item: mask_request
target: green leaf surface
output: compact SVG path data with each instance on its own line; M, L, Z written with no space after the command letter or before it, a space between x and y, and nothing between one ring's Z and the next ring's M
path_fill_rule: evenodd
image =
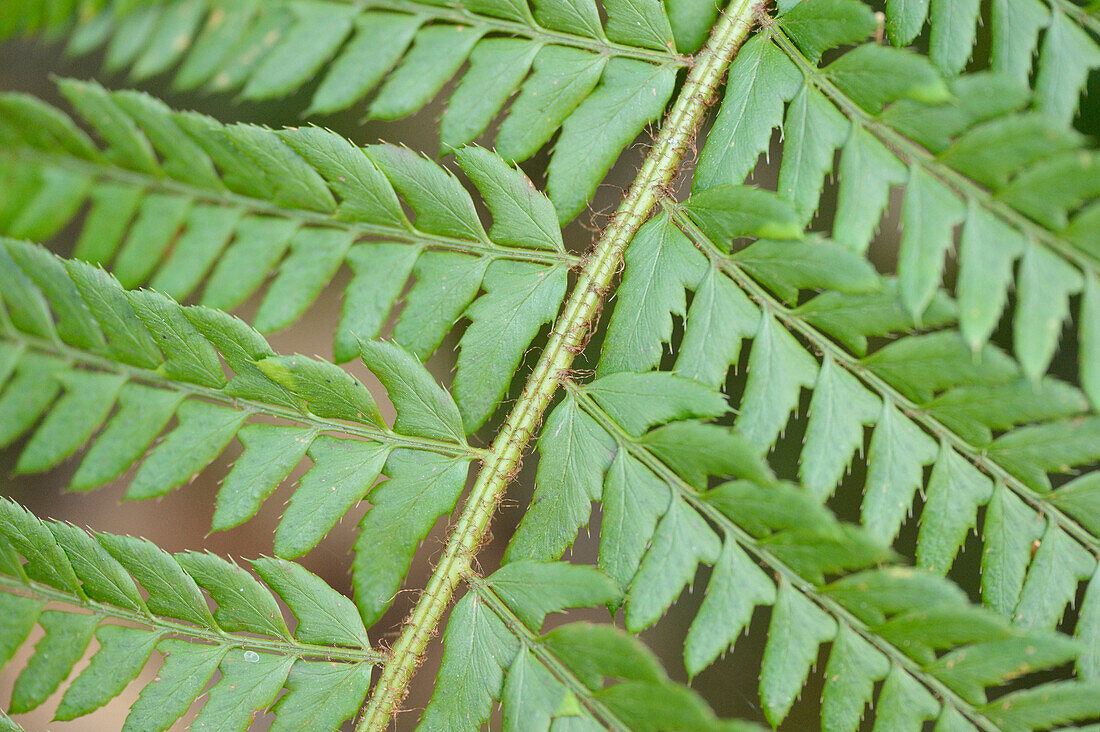
M759 311L743 291L728 278L712 266L697 286L684 325L684 333L675 367L677 374L714 388L722 386L730 366L738 363L742 340L754 336L759 327Z
M734 541L726 540L717 556L702 604L689 630L684 646L684 662L689 674L696 675L712 663L733 644L750 622L755 605L771 606L776 600L775 586L771 580Z
M784 121L784 145L777 190L781 196L790 201L798 212L800 223L804 225L809 222L817 208L825 176L832 171L834 151L842 145L848 137L849 125L843 114L819 91L810 84L804 84L791 103Z
M222 388L226 383L217 354L213 347L194 327L187 319L179 305L167 297L151 290L140 290L127 292L130 304L138 317L147 327L165 356L165 360L157 369L166 376L212 388Z
M938 452L936 443L905 416L892 403L884 401L883 408L872 436L868 453L869 464L861 515L862 522L874 536L885 543L890 543L910 512L914 492L923 485L923 467L935 461Z
M406 219L391 185L381 171L361 149L335 133L315 127L308 127L281 131L280 138L320 172L331 187L342 198L336 217L346 221L362 221L399 227L406 226Z
M717 560L721 544L719 539L702 518L679 497L674 497L658 526L626 598L625 607L625 622L628 630L635 633L654 624L668 609L694 577L699 563L711 565Z
M996 439L987 450L994 460L1034 489L1045 493L1052 489L1048 473L1067 472L1075 466L1092 463L1100 459L1100 442L1096 439L1100 433L1100 419L1091 416L1050 422L1045 424L1019 428Z
M569 691L525 648L521 648L508 669L503 688L502 705L504 712L503 729L509 732L519 732L530 728L550 729L551 719L562 705Z
M946 103L951 97L949 90L936 68L926 59L909 51L866 43L846 53L826 67L825 73L836 86L860 106L873 114L881 112L885 104L901 99L908 99L928 104Z
M922 513L916 553L917 565L942 575L949 570L969 531L977 525L977 509L992 497L993 483L968 461L946 445L941 445L939 455L933 467L926 491L926 503Z
M951 230L962 220L963 210L960 203L946 187L926 173L922 168L914 167L911 171L902 216L902 236L898 263L899 291L904 305L918 323L941 281L945 255L952 243Z
M783 114L783 103L793 98L799 89L802 78L797 68L783 52L773 44L766 34L758 34L744 44L730 68L729 80L720 110L701 153L692 184L692 192L698 192L725 183L740 184L755 164L760 153L767 149L772 129L780 124Z
M469 461L430 453L400 449L390 454L385 469L389 479L379 484L371 491L369 499L373 506L361 519L352 566L352 580L357 605L368 626L376 622L395 597L408 570L419 542L424 539L439 516L452 511L465 484L469 468Z
M168 729L185 713L209 682L228 650L228 646L195 644L179 639L169 638L161 641L156 648L165 655L165 660L158 670L157 677L142 689L139 697L132 707L123 727L124 732L137 732L141 730L151 730L161 732Z
M81 593L79 581L62 548L45 525L15 502L5 498L0 501L0 536L7 540L15 550L27 560L21 571L28 577L79 597Z
M177 410L178 426L153 450L134 476L127 490L126 499L145 499L164 495L189 482L221 453L248 416L247 412L195 400L182 402Z
M729 184L721 184L693 194L684 204L684 208L721 250L728 251L731 246L729 240L748 236L779 239L794 239L802 237L802 227L792 205L770 191L754 187Z
M315 547L356 503L364 498L380 474L392 447L387 444L352 441L323 435L313 441L307 452L314 465L302 478L297 489L291 497L275 535L274 550L279 557L292 558L302 556Z
M817 377L818 363L769 313L762 317L749 356L747 381L738 416L735 423L739 431L762 453L767 452L785 427L791 412L797 408L802 387L811 388Z
M880 412L880 400L849 373L837 365L832 358L825 357L819 370L809 409L809 418L800 459L799 475L804 486L824 498L831 495L851 462L853 454L863 446L864 426L874 425Z
M500 158L487 150L475 147L465 147L455 151L456 160L480 191L493 218L493 225L489 233L494 242L510 246L565 251L560 229L551 203L518 168L511 167Z
M496 150L504 159L520 161L529 158L546 143L562 123L595 88L608 62L606 57L577 49L553 45L549 45L542 48L534 59L531 76L527 79L502 124L496 138Z
M544 323L552 322L566 291L567 271L563 266L547 267L538 264L497 260L486 269L483 287L486 292L465 311L471 322L460 340L456 374L452 389L467 432L472 432L485 423L495 411L523 357L524 353Z
M46 526L63 550L88 597L114 606L141 612L145 610L144 600L130 575L121 564L110 555L104 547L85 531L70 524L50 521Z
M708 476L723 477L741 477L763 484L772 482L773 476L768 466L752 443L737 430L715 425L688 421L672 423L655 429L644 435L640 442L694 488L701 490L706 486Z
M805 681L811 667L817 657L819 645L832 639L838 630L836 622L785 581L780 581L770 626L768 642L765 648L760 681L760 695L765 716L774 725L778 725L787 716Z
M825 670L826 683L822 697L822 728L851 731L858 729L866 705L872 702L875 683L886 677L891 667L886 657L866 640L846 625L840 625Z
M505 562L523 559L550 561L558 559L575 538L580 527L586 523L591 512L590 502L601 497L605 475L616 452L616 443L596 422L579 408L574 397L568 396L547 418L538 442L540 455L534 497L506 551Z
M622 282L616 292L615 307L608 328L597 370L598 378L619 371L647 371L658 365L663 351L663 344L671 339L673 327L672 314L684 315L686 311L685 288L694 286L706 274L705 259L664 213L644 224L625 253L625 270Z
M146 604L151 612L186 621L206 628L215 629L217 625L209 610L206 600L195 581L185 572L174 558L146 539L112 534L97 534L96 538L105 549L137 579L148 594Z
M218 493L215 511L212 520L212 530L226 530L239 525L256 514L261 505L301 461L317 435L316 431L292 427L261 424L251 424L239 429L237 436L243 446L243 451L224 480Z
M473 141L485 132L499 112L528 76L533 62L543 46L531 40L515 38L490 38L479 41L470 54L468 68L449 99L440 124L440 137L444 148L459 148ZM531 231L523 235L539 237L538 233Z
M305 643L341 645L366 649L368 643L366 632L353 602L334 590L319 577L296 563L275 558L265 557L252 561L253 566L264 582L276 592L288 606L298 621L294 634L297 639Z
M1019 378L1019 368L1015 362L994 346L986 346L975 354L957 334L949 330L937 332L900 339L882 348L863 360L863 364L906 396L919 403L929 402L937 392L958 386L998 385Z
M664 372L649 372L642 374L619 372L599 379L585 386L583 391L593 398L616 423L634 436L640 436L653 426L674 421L696 418L718 418L727 412L729 406L721 395L695 382Z
M45 634L35 647L34 653L15 681L12 691L9 709L13 714L19 714L33 710L46 701L69 675L77 661L82 657L100 620L100 616L76 614L54 610L45 610L37 619Z
M413 269L414 283L406 298L405 307L394 329L394 340L424 361L439 347L444 338L478 294L490 260L484 257L477 257L457 253L428 251L418 258Z
M406 148L388 144L370 146L366 149L367 155L381 170L414 211L416 228L425 232L475 241L488 241L470 197L456 177L431 161Z
M485 580L508 606L528 627L536 631L541 628L546 615L572 608L599 606L617 602L621 596L619 590L609 578L595 568L559 562L543 563L528 561L517 561L506 565Z
M541 644L551 652L587 686L594 690L602 688L606 678L656 682L666 678L659 661L652 651L635 637L612 625L576 622L560 626L541 637Z
M624 590L631 585L658 521L669 505L670 492L667 485L625 450L619 450L606 475L602 498L603 513L600 528L599 567Z
M192 725L194 729L218 729L243 731L249 727L255 715L270 706L283 686L291 667L296 661L295 657L249 651L233 648L223 656L219 665L221 677L209 692L209 696Z
M128 684L137 677L152 653L159 639L159 634L147 630L113 625L102 625L94 633L100 646L89 664L66 690L55 714L56 719L64 721L71 720L96 710L121 693Z
M557 210L559 221L564 224L580 214L615 161L646 125L659 119L672 93L676 78L676 68L669 65L658 66L634 59L612 58L607 64L599 86L564 120L547 173L547 191Z
M302 316L317 299L339 269L354 239L354 233L345 230L314 228L302 228L295 233L289 243L290 253L280 266L275 279L268 289L254 319L255 327L262 332L273 332L289 326Z
M500 699L503 689L503 671L512 661L520 647L517 640L476 594L470 592L452 609L444 636L444 652L439 674L440 683L436 685L431 699L420 720L420 728L426 730L477 730L489 717L494 699Z
M425 367L412 355L395 342L383 341L368 341L360 344L360 352L365 364L382 382L397 411L394 427L398 433L416 435L464 444L465 440L460 412L450 394L438 384Z
M864 40L874 32L876 24L874 15L866 5L850 0L817 0L813 2L800 2L779 17L780 25L808 58L815 62L819 61L823 52L834 47L856 43Z
M1078 271L1059 257L1040 247L1028 246L1021 261L1017 283L1017 305L1013 326L1014 349L1024 373L1034 381L1045 373L1056 351L1063 324L1069 314L1069 297L1082 289L1083 281Z
M58 380L65 386L65 394L53 404L50 411L28 441L19 457L15 470L20 474L42 472L56 466L69 457L90 438L108 416L125 381L123 376L105 373L72 371L57 375Z
M972 645L954 651L939 658L928 670L969 702L980 704L986 702L985 687L993 686L1028 672L1054 666L1072 659L1076 652L1076 645L1071 639L1052 633L1035 633L1028 636L1007 639ZM1026 653L1028 659L1021 664L1020 652Z
M983 532L985 543L983 547L981 585L983 603L1010 618L1017 605L1031 556L1032 542L1041 538L1045 528L1042 518L1030 511L1022 501L1002 485L996 485L986 511Z
M93 489L118 477L145 454L149 447L176 413L184 398L180 391L161 389L128 382L121 389L118 396L118 409L85 455L72 479L71 489L81 491ZM194 408L189 407L189 419ZM197 412L205 411L200 407Z
M396 119L413 113L434 97L460 68L484 32L484 28L445 24L438 24L420 28L414 39L412 47L397 67L382 85L370 107L370 116L379 119Z
M861 257L844 248L827 241L782 242L761 240L733 255L732 259L742 268L786 301L796 303L799 290L812 289L823 289L855 294L874 291L880 288L880 279L872 266Z
M292 668L284 684L289 692L278 700L272 710L275 717L271 729L277 732L287 732L306 729L338 729L342 722L353 716L360 707L367 692L371 674L371 666L367 664L346 664L327 662L298 660Z
M176 554L176 559L184 569L199 585L207 590L217 605L213 615L220 628L232 632L244 631L280 638L289 638L290 634L277 604L271 594L245 570L235 563L208 552L192 552Z
M1027 629L1054 630L1061 620L1067 605L1075 602L1079 582L1090 578L1097 565L1095 558L1055 525L1049 523L1038 547L1034 552L1019 600L1013 615L1014 624Z
M932 719L939 713L939 703L920 682L897 665L893 665L881 690L877 707L878 712L873 730L912 729L919 729L925 721Z
M256 364L265 375L305 401L312 413L318 416L342 419L375 425L384 429L386 425L370 392L363 384L338 366L327 362L298 355L294 356L271 356L260 361Z
M0 662L7 663L26 639L34 627L45 604L45 601L4 592L0 596L0 632Z
M393 243L355 245L347 253L346 262L355 274L345 290L340 319L336 329L333 360L340 364L360 356L360 343L377 339L388 319L393 305L399 298L421 253L419 247Z

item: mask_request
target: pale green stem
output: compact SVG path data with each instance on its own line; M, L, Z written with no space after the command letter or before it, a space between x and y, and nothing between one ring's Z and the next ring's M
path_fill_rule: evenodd
M485 541L489 522L511 478L518 472L522 457L557 389L596 322L626 246L656 205L661 190L674 180L685 152L696 136L708 106L715 101L718 87L735 53L748 34L760 9L759 0L734 0L715 27L705 49L699 54L652 148L608 228L602 234L578 276L578 280L523 391L493 444L493 454L484 464L462 512L449 539L443 555L395 645L356 728L358 732L379 732L385 729L406 694L409 683L463 576L469 571L474 554Z

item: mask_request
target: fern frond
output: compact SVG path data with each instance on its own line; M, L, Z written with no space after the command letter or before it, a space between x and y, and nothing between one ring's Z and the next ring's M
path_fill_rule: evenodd
M1009 76L1024 86L1032 74L1032 58L1038 48L1038 62L1034 71L1037 107L1064 123L1069 123L1076 114L1080 96L1084 93L1089 71L1100 66L1100 23L1082 7L1067 0L1026 0L1022 1L996 0L990 6L989 26L991 39L990 67L995 71ZM945 75L956 75L967 65L975 45L980 3L972 1L962 2L892 0L886 4L886 31L895 46L911 44L927 26L928 52L931 59Z
M1007 683L1019 674L1017 650L1024 643L1043 648L1027 671L1059 665L1076 657L1076 643L1062 635L1015 626L996 612L971 605L959 588L932 573L902 566L876 567L893 556L869 531L841 523L806 490L776 480L748 438L736 430L698 420L719 414L726 408L708 387L668 373L633 374L622 371L585 385L567 384L569 395L551 414L539 443L541 457L535 497L505 555L505 568L558 558L588 519L589 500L603 502L599 562L623 590L626 629L636 633L655 624L704 564L714 566L702 606L688 634L684 654L688 673L695 676L726 651L748 624L755 605L772 606L771 627L761 673L760 695L768 721L777 726L787 715L824 643L832 642L823 710L827 730L855 729L878 681L887 680L874 705L877 720L961 720L962 728L994 729L992 718L986 715L986 689ZM710 477L735 479L708 491ZM663 401L646 402L658 383ZM581 513L564 510L563 502L585 507ZM563 479L563 465L574 468Z
M100 150L61 112L20 94L0 97L0 130L7 129L12 143L3 153L11 185L0 196L0 231L19 238L46 241L78 216L86 200L90 203L74 256L107 266L127 288L146 284L179 300L191 296L209 274L198 302L221 309L234 308L259 290L269 273L276 275L259 305L254 324L264 333L291 325L310 307L344 263L355 273L344 293L343 310L335 337L335 360L346 361L359 356L359 343L378 336L412 276L414 281L393 331L394 338L423 360L433 353L456 322L465 317L473 322L459 343L455 393L469 432L491 417L525 351L542 325L552 319L564 294L568 266L576 261L564 248L551 204L515 169L485 150L465 147L455 155L481 193L495 221L487 235L468 193L450 173L404 148L383 144L361 150L335 134L316 128L274 131L252 126L224 126L207 117L173 112L149 96L128 92L107 92L93 83L61 81L62 89L107 143ZM397 194L416 212L415 225L406 218Z
M1013 360L987 344L977 360L956 329L904 337L860 359L818 330L847 336L898 335L915 326L896 305L896 316L880 305L894 296L887 281L858 279L857 256L825 241L791 246L820 247L819 254L844 263L844 279L822 278L811 255L785 259L765 255L784 244L763 239L729 256L727 238L753 235L761 224L745 224L737 189L718 187L732 209L725 217L711 193L702 208L691 199L648 223L629 250L616 313L612 315L599 374L606 379L627 371L621 364L658 365L652 358L670 338L673 312L685 318L684 338L675 369L718 376L710 383L719 386L741 347L713 353L686 346L714 339L714 326L753 338L744 392L731 398L740 434L760 453L771 449L798 404L801 388L814 389L799 470L804 485L823 499L830 497L871 427L862 521L876 540L891 544L911 510L916 493L927 494L917 548L918 563L941 574L947 573L969 530L978 528L979 507L987 506L980 534L985 546L982 587L984 602L1028 627L1054 628L1077 594L1078 584L1093 579L1100 540L1088 519L1095 482L1088 477L1066 487L1067 513L1058 509L1061 492L1052 493L1048 472L1067 472L1100 459L1100 425L1081 392L1050 377L1033 386ZM807 287L832 289L796 308L790 306ZM848 311L818 306L819 300L845 301L864 302ZM1075 629L1085 639L1097 633L1092 617ZM951 302L942 296L940 322L951 323ZM588 516L579 505L575 523L562 530L570 535ZM684 311L685 288L697 293L690 310ZM1032 541L1040 542L1041 555L1032 560ZM645 305L633 301L635 292L647 292ZM823 356L819 363L798 339ZM922 473L933 466L926 486ZM535 503L528 516L540 515Z
M545 615L570 609L620 603L622 594L614 582L594 568L558 563L520 562L511 563L488 577L468 576L468 594L456 604L444 641L444 655L435 692L420 722L423 729L476 730L488 719L494 701L501 701L505 730L519 730L568 723L585 728L620 730L754 730L758 727L718 719L696 693L669 680L658 659L640 641L613 626L574 622L541 633Z
M961 77L948 86L928 60L904 50L865 45L849 50L821 69L815 64L824 49L861 40L872 26L866 7L855 1L801 4L748 44L736 63L724 105L701 156L692 191L742 181L768 143L773 127L781 127L785 141L778 191L794 204L802 224L811 223L825 175L832 170L834 150L840 150L838 205L832 234L836 242L860 252L866 250L892 185L906 184L898 272L901 302L919 324L942 279L945 255L953 247L953 230L962 227L957 289L961 330L975 353L986 343L1008 301L1008 289L1015 283L1014 349L1026 376L1037 383L1050 365L1073 297L1088 288L1078 312L1081 383L1094 404L1100 403L1100 352L1094 333L1098 319L1094 281L1100 268L1093 249L1096 238L1096 152L1063 120L1008 77L985 73ZM1034 100L1036 111L1017 111Z
M0 349L0 444L7 445L30 433L16 464L17 473L41 472L60 464L92 440L72 479L72 490L90 490L113 480L141 462L127 489L127 499L158 497L184 485L205 468L237 437L244 449L220 487L212 528L227 529L247 521L305 457L313 461L289 502L275 535L275 553L284 557L299 557L312 549L353 505L365 498L382 472L391 478L370 493L378 512L369 511L360 528L361 558L379 559L356 567L357 596L364 616L375 619L391 602L417 546L439 516L452 510L464 485L470 461L483 453L467 445L458 408L415 357L391 342L363 342L362 359L385 386L398 414L392 429L384 421L368 389L334 364L301 356L277 356L259 334L234 317L203 306L182 307L154 290L125 291L110 275L86 263L58 258L33 245L0 239L0 265L6 273L0 291L8 307ZM222 359L233 374L223 377ZM162 431L164 437L145 455Z
M505 158L522 161L541 149L560 128L562 132L554 147L548 189L563 223L579 214L614 161L645 125L661 116L679 71L689 60L675 52L678 44L688 51L697 50L716 16L716 8L695 8L691 2L672 2L672 23L663 3L615 0L606 4L606 26L594 2L487 0L471 4L395 0L368 8L332 0L283 1L173 0L107 3L101 13L78 22L69 43L70 51L84 53L106 45L106 70L130 69L131 79L140 80L175 69L176 88L239 92L246 100L286 96L322 74L308 111L314 114L333 113L355 105L376 89L367 117L393 120L416 112L434 98L468 60L469 66L454 90L441 123L442 143L456 149L481 136L514 95L518 95L501 123L495 146Z
M94 638L99 645L90 662L67 687L54 718L74 720L103 706L136 679L155 649L166 657L155 681L144 687L127 720L127 728L168 729L202 693L216 670L221 672L196 722L243 730L255 715L275 703L278 729L337 729L342 721L354 715L366 694L372 666L383 657L369 646L365 628L353 604L299 564L265 557L251 563L266 586L239 565L209 553L187 552L172 556L139 537L89 533L68 523L40 520L5 498L0 503L0 597L6 630L0 663L6 663L36 623L46 632L15 682L11 705L14 714L36 709L65 681ZM285 603L298 622L292 632L277 602ZM62 608L43 609L47 603L62 603ZM216 604L212 614L204 590ZM274 703L284 685L289 692Z

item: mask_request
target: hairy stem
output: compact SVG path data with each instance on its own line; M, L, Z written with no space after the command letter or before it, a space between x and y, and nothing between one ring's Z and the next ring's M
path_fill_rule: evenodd
M604 230L579 275L578 280L521 395L493 443L493 453L483 466L441 559L395 645L356 728L358 732L379 732L385 728L406 694L409 683L463 575L469 571L474 553L485 540L489 521L562 379L585 344L590 329L594 326L626 246L657 204L661 189L674 180L684 154L697 133L732 58L748 34L759 10L758 0L734 0L715 27L709 41L699 56L641 169L619 207L610 226Z

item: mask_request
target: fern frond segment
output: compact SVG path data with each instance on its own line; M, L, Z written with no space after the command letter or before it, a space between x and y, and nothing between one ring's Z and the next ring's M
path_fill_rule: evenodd
M1009 286L1017 286L1014 347L1027 376L1036 382L1049 367L1071 302L1100 267L1090 248L1096 237L1093 221L1095 151L1023 85L1004 74L983 71L945 82L931 62L909 51L866 44L846 51L822 68L817 65L823 50L860 41L874 27L868 9L858 2L800 3L751 41L739 58L720 113L701 154L692 189L697 194L715 186L742 182L768 144L772 128L781 127L785 141L778 188L807 225L816 208L822 177L832 170L833 150L840 150L839 191L833 236L838 243L865 252L893 185L906 184L898 277L902 303L919 323L943 277L945 254L953 247L953 229L962 226L957 291L962 331L975 352L987 341L1008 301ZM1090 338L1082 338L1079 350L1084 386L1095 404L1096 351ZM1038 281L1057 285L1053 293L1040 299L1034 295ZM1097 318L1093 311L1078 309L1078 320L1087 325Z
M62 463L90 441L71 482L75 490L90 490L115 479L140 462L127 488L128 499L158 497L186 484L219 456L236 436L244 448L220 488L212 528L226 530L249 519L307 455L312 464L297 485L275 533L275 553L293 558L309 552L354 505L365 498L383 472L392 479L374 492L379 514L364 519L359 540L365 554L382 552L385 560L358 572L356 585L364 617L377 616L389 605L418 544L439 515L453 511L471 461L482 452L467 445L458 406L415 357L393 342L375 341L362 344L363 360L386 388L398 415L392 428L385 422L368 388L334 364L301 356L277 356L258 333L226 313L199 306L183 307L153 290L126 291L104 271L75 260L62 260L30 244L5 239L0 250L10 276L0 286L9 315L0 345L0 412L4 445L30 434L17 462L18 473L42 472ZM430 496L422 493L412 514L402 514L401 532L393 532L394 508L410 512L409 496L397 487L410 481L420 489L433 485ZM160 443L148 449L175 417ZM232 376L223 376L223 359Z
M247 100L286 96L320 75L308 112L329 115L353 106L372 94L367 117L392 120L414 114L437 95L466 63L441 122L442 144L456 149L481 137L515 94L517 99L504 116L496 146L504 157L520 161L540 150L561 127L562 135L555 144L548 188L562 223L581 213L608 168L645 125L659 117L669 99L677 72L689 62L675 51L679 42L690 52L698 49L715 16L702 9L706 27L691 27L697 20L676 13L701 14L687 2L670 3L674 25L663 3L620 0L607 4L605 26L594 1L570 2L559 0L477 2L472 5L394 0L367 8L337 0L278 1L171 0L138 3L109 2L98 13L75 19L68 49L84 54L105 45L108 71L127 69L135 82L173 70L176 88L238 93ZM593 155L601 165L575 165ZM57 17L52 23L63 26L68 17Z
M830 720L848 720L836 729L855 728L878 680L890 679L874 704L877 719L913 714L912 698L921 699L917 713L921 720L949 719L960 715L978 728L993 728L984 708L986 688L1006 683L1016 676L1013 648L1019 643L1043 643L1048 652L1035 666L1051 667L1076 657L1076 645L1069 637L1023 629L994 611L973 606L957 587L932 573L902 566L876 567L894 556L871 532L841 523L806 490L776 480L750 441L734 429L698 420L715 414L715 406L699 408L707 387L665 372L621 373L606 377L614 384L568 385L569 395L551 416L539 450L552 467L538 476L535 498L506 554L506 568L529 561L554 559L570 545L588 516L547 529L544 517L564 514L545 507L571 496L588 508L590 499L604 502L599 563L621 581L626 628L636 633L656 623L694 577L699 564L714 566L706 596L684 644L688 673L698 674L729 648L749 621L756 605L772 606L772 621L761 673L760 693L765 715L774 726L786 717L824 643L832 642L830 669L856 668L857 677L827 673L824 711ZM629 404L658 380L677 407L645 431L618 423L616 397ZM556 484L554 467L567 458L575 463L585 461L605 467ZM574 440L552 426L561 420L584 421L600 439ZM944 649L963 658L982 657L955 676L956 663L933 663ZM926 632L928 622L939 624L944 635L933 640ZM731 481L707 490L709 476L723 476ZM554 535L552 547L530 540ZM843 695L854 682L860 690L855 698ZM636 552L624 552L624 542L637 544ZM621 563L624 554L636 557L628 567Z
M1064 472L1096 461L1096 423L1082 392L1053 378L1031 385L1019 365L990 345L976 359L956 329L903 337L861 359L852 354L866 348L866 335L891 335L915 327L900 303L893 281L875 275L846 294L815 274L814 257L799 256L777 269L753 250L785 247L784 242L757 241L730 257L716 241L749 234L736 194L727 196L732 214L722 217L719 196L710 195L700 217L690 199L682 206L671 204L638 235L639 248L629 250L619 302L631 303L634 291L648 291L645 320L637 320L635 308L613 313L604 349L614 357L605 364L646 363L647 354L661 352L671 335L671 313L685 314L685 288L695 290L674 372L715 374L714 387L722 383L740 348L702 350L683 346L713 338L715 323L752 339L745 390L729 402L736 411L737 439L722 436L724 463L699 446L719 438L720 428L679 427L685 436L669 443L670 426L644 433L646 448L698 489L709 471L758 481L768 468L760 463L752 476L745 473L759 454L769 451L798 404L801 388L814 388L799 474L807 489L824 499L831 495L871 427L862 520L870 538L892 544L918 492L925 493L923 470L933 465L917 543L917 562L942 575L949 569L969 530L979 528L979 508L986 506L980 532L985 548L981 583L984 602L1024 627L1053 630L1083 582L1089 584L1097 568L1097 538L1087 519L1094 482L1089 475L1066 487L1067 513L1056 508L1062 491L1052 493L1047 472ZM579 483L546 474L507 556L558 557L588 518L587 503L600 493L578 494ZM542 451L591 460L608 475L604 486L611 537L621 534L617 482L636 486L636 520L650 527L663 493L638 476L612 480L626 468L608 468L617 449L594 438L564 442L558 429ZM592 387L597 401L603 379L657 379L657 374L631 374L621 367L607 369ZM940 293L930 311L943 326L954 321L954 304ZM571 400L559 408L596 436L601 430ZM650 415L660 413L653 400L636 391L634 401ZM829 290L792 308L805 288ZM1092 619L1075 629L1080 638L1091 638L1095 631ZM723 300L712 297L716 279L727 282ZM554 508L566 502L577 504L569 515ZM665 393L681 395L691 391L669 384ZM803 242L801 246L830 249L826 242ZM1036 546L1043 550L1044 561L1032 561ZM819 363L801 342L824 355ZM678 545L700 547L703 543L681 539ZM624 436L637 433L624 422ZM695 560L714 555L701 549ZM703 356L715 362L692 363ZM708 465L708 471L683 465ZM663 570L646 578L673 574ZM1057 566L1046 558L1060 555Z
M610 625L572 622L541 633L545 615L569 609L619 603L621 594L614 582L594 568L566 564L523 561L510 564L488 577L468 576L469 591L452 612L457 620L448 625L439 682L420 723L420 728L477 729L488 719L494 701L500 701L506 729L540 728L563 722L614 730L656 730L678 725L701 730L716 729L753 730L756 726L719 720L696 693L671 681L655 655L635 638Z
M253 322L264 333L290 326L311 306L345 263L355 273L346 288L334 346L337 362L359 357L359 343L379 336L411 276L414 281L392 335L422 359L429 357L463 316L474 322L461 341L456 391L469 432L491 416L508 385L507 379L542 324L552 319L564 294L567 269L576 259L566 252L552 206L520 172L483 148L463 148L456 157L483 194L494 221L489 235L483 227L470 196L453 174L406 149L386 144L362 150L329 131L311 128L275 132L259 127L229 126L189 113L176 113L150 97L130 92L107 92L93 83L62 81L62 89L107 143L99 151L62 112L22 95L0 97L0 106L13 113L2 125L14 140L5 174L17 179L0 204L0 229L16 237L46 240L77 216L84 201L91 202L75 251L75 257L106 265L127 288L145 284L178 299L192 296L208 276L198 302L221 309L234 308L259 291L268 274L276 274L260 303ZM513 333L506 343L484 340L481 330ZM513 318L495 308L505 288ZM405 217L400 198L415 212L415 224ZM496 358L493 369L476 368Z
M315 729L335 729L355 712L366 695L371 668L382 656L369 646L366 631L353 604L299 564L265 557L251 563L266 585L235 563L209 553L187 552L172 556L139 537L89 533L70 524L38 519L7 499L0 501L0 586L6 629L2 660L5 664L36 623L45 633L15 684L11 707L14 714L36 709L61 685L95 637L99 649L66 689L55 715L58 720L77 719L103 706L134 681L155 650L166 658L155 680L143 688L126 725L167 730L201 694L216 670L221 672L197 720L244 729L255 714L275 704L281 730L307 720ZM277 602L285 602L297 622L293 633ZM274 703L283 686L290 691ZM320 699L328 699L320 709L312 706ZM207 594L217 605L211 614ZM61 604L45 611L46 602Z

